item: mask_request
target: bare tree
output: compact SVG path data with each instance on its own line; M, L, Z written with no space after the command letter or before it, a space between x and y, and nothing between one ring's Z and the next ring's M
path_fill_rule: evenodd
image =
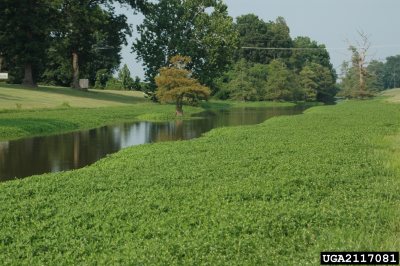
M362 31L358 31L359 36L360 40L356 42L356 45L349 44L349 49L352 53L352 63L353 67L357 70L359 77L359 91L357 94L362 97L366 96L368 95L366 85L366 80L368 75L367 66L368 65L367 58L369 50L371 46L371 42L369 40L369 36Z

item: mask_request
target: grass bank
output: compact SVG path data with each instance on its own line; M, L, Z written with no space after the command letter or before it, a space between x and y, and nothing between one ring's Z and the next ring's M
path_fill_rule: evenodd
M125 122L131 122L144 120L151 121L175 120L175 107L171 105L163 105L151 103L141 103L128 106L93 108L63 108L22 111L14 111L0 112L0 140L8 140L26 137L48 135L98 127L108 124L115 124ZM185 119L189 118L191 114L204 110L197 107L185 107L185 116L179 119Z
M190 141L159 143L128 148L82 170L31 177L20 181L0 183L0 260L3 265L26 265L116 264L169 265L180 264L201 265L294 265L319 264L319 252L325 250L378 251L400 249L400 183L398 163L400 116L400 105L385 103L381 100L351 101L335 106L316 107L299 116L273 118L260 125L215 129L202 138Z
M112 91L92 90L85 92L59 87L41 87L34 89L27 89L20 86L0 84L0 141L35 136L52 134L93 128L108 124L139 121L163 121L176 119L174 106L156 104L144 99L141 92L125 91ZM295 105L291 103L283 103L263 102L259 103L219 102L207 102L201 107L184 106L185 115L182 119L189 119L192 114L200 112L205 108L225 108L249 106L281 107Z
M78 108L91 108L123 106L146 102L142 92L132 91L91 90L87 91L87 92L61 87L39 86L38 88L28 88L18 85L11 85L0 83L0 110L15 110L61 108L69 107Z

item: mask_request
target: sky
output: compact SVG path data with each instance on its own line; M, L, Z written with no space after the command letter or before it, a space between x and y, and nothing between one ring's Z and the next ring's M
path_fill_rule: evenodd
M357 31L362 31L368 35L372 46L370 50L370 60L374 59L383 61L386 57L400 54L400 0L225 0L230 14L233 18L244 14L253 13L265 21L275 20L279 16L284 17L291 31L292 38L299 36L307 36L321 44L325 44L330 54L332 63L338 71L343 61L350 59L350 54L347 50L348 43L354 43L359 40ZM129 22L133 27L133 36L129 40L128 46L124 47L122 53L122 65L126 63L130 69L133 76L143 77L144 73L142 63L136 61L136 56L131 53L131 44L137 36L136 27L142 22L143 16L125 8L119 8L119 12L126 14Z

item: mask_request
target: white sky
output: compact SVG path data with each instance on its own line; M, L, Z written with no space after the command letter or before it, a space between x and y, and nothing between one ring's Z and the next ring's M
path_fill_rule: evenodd
M285 18L291 30L292 38L299 36L308 36L319 43L323 43L329 48L344 48L348 47L346 40L353 42L357 39L357 30L362 30L370 36L371 44L376 47L371 49L372 59L383 60L388 56L400 54L400 0L224 0L228 6L230 15L235 18L243 14L254 13L265 21L274 20L280 15ZM129 41L129 45L122 50L123 64L126 63L130 68L132 75L142 77L144 73L140 62L136 62L136 56L131 53L131 44L137 36L136 25L140 24L143 18L140 14L135 14L131 11L121 9L127 16L134 29L133 37ZM349 59L350 55L346 50L329 50L332 64L338 69L342 62Z

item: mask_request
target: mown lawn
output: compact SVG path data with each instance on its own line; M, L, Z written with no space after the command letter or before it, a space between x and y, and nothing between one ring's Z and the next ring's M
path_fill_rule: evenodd
M18 85L11 85L0 83L0 111L5 109L10 110L21 110L32 109L76 107L91 108L117 106L124 106L146 101L142 92L132 91L91 90L87 92L76 90L70 88L58 87L41 86L37 88L28 88Z
M70 265L74 264L95 265L129 264L136 265L319 265L319 252L328 250L353 251L400 250L400 198L399 151L400 105L385 103L381 100L349 101L335 106L315 107L298 116L272 118L261 125L216 129L199 139L188 141L159 143L128 148L89 167L76 171L31 177L20 181L13 181L0 184L0 261L2 265Z

